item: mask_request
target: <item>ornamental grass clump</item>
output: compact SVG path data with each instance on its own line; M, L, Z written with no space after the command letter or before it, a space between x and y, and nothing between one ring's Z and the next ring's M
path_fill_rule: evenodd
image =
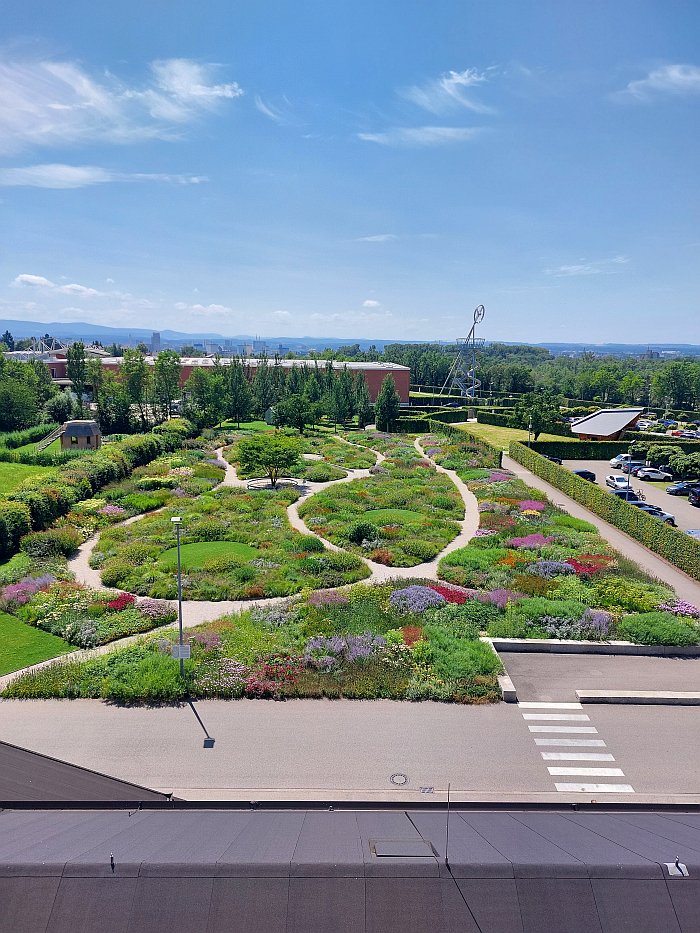
M447 598L430 586L412 585L402 589L395 590L391 593L389 601L392 608L401 613L408 613L419 614L430 608L435 608L445 603Z

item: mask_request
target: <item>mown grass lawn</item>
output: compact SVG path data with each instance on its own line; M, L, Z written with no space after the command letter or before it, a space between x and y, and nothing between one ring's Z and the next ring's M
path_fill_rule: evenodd
M484 440L500 449L507 450L511 441L528 441L528 430L468 422L470 423L457 423L452 427L466 431ZM566 437L544 433L538 436L538 441L567 441ZM569 438L574 441L576 437Z
M275 430L274 426L268 424L262 420L257 420L246 422L241 422L240 427L233 421L229 420L222 423L219 427L231 430L231 429L240 430L244 432L253 433L263 432Z
M54 472L54 468L50 467L33 466L19 463L0 462L0 496L6 495L12 492L28 477L45 476Z
M61 452L61 444L60 438L53 441L48 447L44 448L41 452L51 454L57 454ZM36 453L36 442L14 448L15 452L20 453Z
M60 638L24 623L10 615L0 612L0 676L10 673L41 661L57 657L73 650L72 646Z
M181 546L181 567L186 570L200 568L209 560L234 556L246 560L252 559L260 555L260 551L256 548L243 543L227 541L215 541L185 544ZM177 568L177 546L164 552L158 562L163 568L172 569Z
M396 508L397 509L387 508L385 509L373 509L364 513L363 517L373 522L386 525L394 523L399 524L410 522L421 521L423 517L421 513L413 510Z

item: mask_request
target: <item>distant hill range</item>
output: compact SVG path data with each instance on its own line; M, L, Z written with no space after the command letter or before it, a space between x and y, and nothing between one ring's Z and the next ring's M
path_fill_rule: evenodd
M49 335L58 339L72 340L79 339L88 342L98 341L103 344L120 343L131 345L143 342L149 345L154 331L159 332L163 345L201 344L205 341L223 344L227 342L237 344L260 343L266 345L269 353L277 352L280 347L289 350L337 348L357 344L362 350L374 346L381 351L387 344L398 343L426 344L431 341L420 340L349 338L328 338L315 336L293 337L282 336L261 338L250 335L224 335L213 332L184 332L166 329L112 327L84 322L41 322L0 319L0 333L8 329L16 340ZM611 343L597 344L540 342L529 345L548 349L553 355L578 354L588 351L598 355L641 355L648 351L665 355L677 355L700 356L700 345L677 343L655 343L633 344ZM521 341L486 341L518 345L527 345ZM451 341L433 341L436 346L449 346Z

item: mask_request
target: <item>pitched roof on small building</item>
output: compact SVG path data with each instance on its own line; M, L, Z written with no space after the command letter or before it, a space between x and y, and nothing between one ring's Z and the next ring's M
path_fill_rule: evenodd
M64 432L72 437L99 436L101 433L100 428L96 421L92 420L72 420L65 423L63 427Z
M600 410L571 423L571 433L602 437L608 437L619 433L630 427L640 416L644 410L643 408L617 408Z

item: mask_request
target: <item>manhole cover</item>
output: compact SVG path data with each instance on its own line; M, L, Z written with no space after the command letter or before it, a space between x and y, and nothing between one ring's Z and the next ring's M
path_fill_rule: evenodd
M395 772L390 776L390 780L393 785L398 786L403 786L408 784L408 777L405 773L401 772Z

